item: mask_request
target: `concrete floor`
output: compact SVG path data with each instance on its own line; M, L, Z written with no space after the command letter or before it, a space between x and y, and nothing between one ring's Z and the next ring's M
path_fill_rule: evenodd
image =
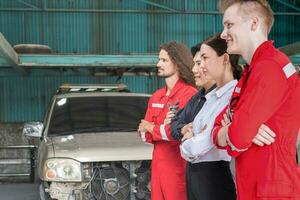
M7 200L21 200L19 199L26 200L39 200L39 184L21 183L0 183L0 199Z

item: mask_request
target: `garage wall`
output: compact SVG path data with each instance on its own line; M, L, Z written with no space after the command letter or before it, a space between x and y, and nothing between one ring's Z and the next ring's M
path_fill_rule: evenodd
M4 95L0 95L0 122L15 122L38 121L42 121L43 117L52 98L59 86L65 83L84 83L99 84L122 83L126 84L131 92L146 93L152 93L155 89L163 86L165 82L161 79L159 79L155 76L123 76L122 78L115 76L105 76L96 77L79 74L75 72L61 72L46 70L31 71L27 76L20 76L20 74L12 70L7 70L4 75L0 76L0 90Z
M107 54L148 53L157 52L159 44L172 40L177 40L185 43L190 47L210 35L222 30L222 17L217 11L217 0L153 0L149 1L135 0L26 0L19 1L14 0L0 0L0 30L9 42L13 45L23 43L36 43L49 45L55 53ZM163 81L154 77L125 77L117 81L118 77L97 77L74 71L55 70L31 70L28 75L23 75L12 69L0 68L0 87L2 94L0 98L0 123L35 121L41 121L52 96L61 83L112 83L121 82L127 84L131 91L138 92L151 93L163 85ZM275 12L276 16L274 28L269 39L275 39L275 46L281 46L300 40L300 16L297 10L284 5L275 0L269 1ZM296 7L300 8L300 1L285 0L285 2L292 4ZM176 13L173 9L181 12ZM185 10L188 14L183 14Z
M25 0L21 1L13 0L1 0L0 5L0 30L12 45L23 43L36 43L49 45L54 52L63 53L115 54L126 53L143 53L156 52L160 44L172 40L177 40L185 43L190 47L210 35L222 30L221 15L217 13L217 0L151 0L156 6L144 2L140 0L112 0L108 1L100 0ZM271 34L270 38L276 40L276 46L282 46L300 40L300 17L299 12L282 4L275 0L269 0L276 14L277 12L274 28ZM299 1L289 0L283 1L292 4L296 7L300 8ZM180 11L187 10L189 14L185 14L173 12L172 9ZM281 14L285 12L289 12L289 16ZM141 10L148 10L148 12L141 12Z
M171 13L163 14L156 11L162 10L168 11L165 9L153 6L138 0L113 0L109 1L93 0L45 0L45 6L41 3L44 1L30 0L25 1L38 8L44 8L52 11L34 11L35 9L20 3L15 0L3 0L0 4L1 8L9 10L2 10L0 14L0 22L1 32L6 35L8 40L11 44L26 43L37 43L49 45L56 52L90 53L103 54L130 53L134 52L141 53L157 51L159 44L172 40L178 40L184 42L190 46L207 36L221 29L217 22L221 15L208 15L204 14L196 15L177 14ZM207 11L215 10L216 5L216 1L204 0L205 1L189 0L186 5L186 9ZM183 10L185 6L185 1L181 0L153 1L167 7L179 10ZM147 13L137 12L138 10L151 10Z

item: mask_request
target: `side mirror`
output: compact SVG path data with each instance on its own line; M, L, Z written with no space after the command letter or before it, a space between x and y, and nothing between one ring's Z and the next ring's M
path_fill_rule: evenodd
M26 123L23 128L22 134L25 136L30 137L40 137L42 136L43 126L44 128L43 123L39 122L28 122L30 123Z

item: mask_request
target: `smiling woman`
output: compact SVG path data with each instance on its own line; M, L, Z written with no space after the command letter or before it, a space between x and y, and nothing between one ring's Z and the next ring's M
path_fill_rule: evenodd
M184 109L180 110L172 120L171 125L172 136L178 140L181 140L180 151L182 157L187 161L186 174L187 196L189 200L218 200L222 199L231 200L236 200L235 188L229 166L230 156L223 150L218 150L213 144L211 134L212 128L215 118L220 111L225 108L228 103L234 88L237 82L234 78L238 78L241 72L241 68L238 64L238 56L234 55L230 55L226 52L227 48L226 41L220 38L220 33L208 38L191 49L194 55L194 65L193 69L196 85L203 88L197 94L192 97ZM238 69L239 73L235 74L233 69Z

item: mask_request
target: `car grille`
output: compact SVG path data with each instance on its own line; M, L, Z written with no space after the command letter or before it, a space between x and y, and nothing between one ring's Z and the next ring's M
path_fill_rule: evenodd
M84 166L85 176L85 180L89 179L89 196L91 196L97 200L129 200L133 199L140 200L150 200L150 161L127 161L125 162L103 162L85 163Z

